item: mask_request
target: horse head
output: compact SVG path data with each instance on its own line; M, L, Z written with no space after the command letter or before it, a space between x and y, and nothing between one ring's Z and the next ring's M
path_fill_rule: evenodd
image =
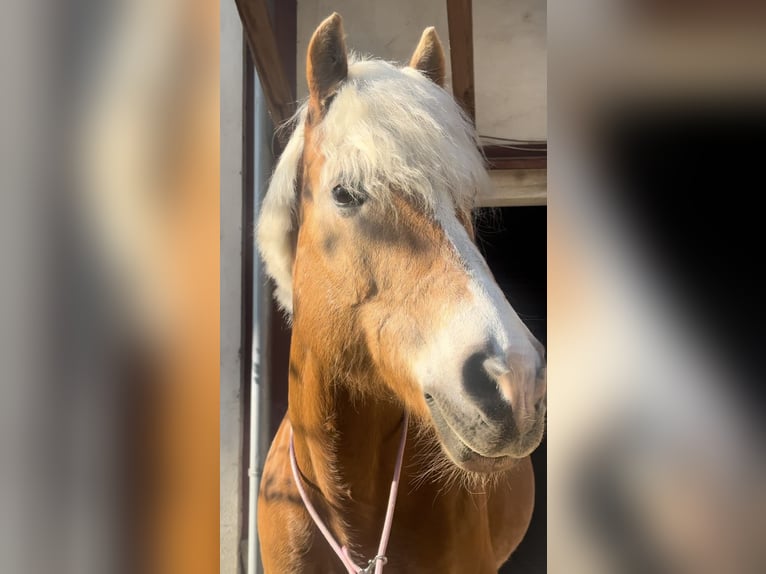
M435 30L426 28L408 66L400 68L383 61L356 58L347 54L340 15L333 14L317 28L308 47L307 70L309 97L296 116L296 127L279 161L261 209L257 238L268 272L276 283L276 297L313 353L336 382L353 386L356 391L396 401L436 434L442 448L454 464L467 471L485 473L504 470L536 448L543 434L546 404L544 350L509 304L474 242L471 211L476 196L490 184L473 125L445 88L445 55Z

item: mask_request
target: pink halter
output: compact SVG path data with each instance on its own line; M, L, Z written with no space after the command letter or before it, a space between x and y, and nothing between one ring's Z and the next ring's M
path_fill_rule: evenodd
M349 574L372 574L374 565L374 574L381 574L384 566L388 560L385 554L391 532L406 439L408 422L408 414L406 410L402 420L402 429L394 473L390 491L387 510L377 554L368 563L367 567L361 568L350 559L347 547L341 547L333 537L329 530L319 516L309 499L302 484L295 455L293 431L291 426L290 435L289 453L293 477L302 500L310 516L329 544L346 568Z

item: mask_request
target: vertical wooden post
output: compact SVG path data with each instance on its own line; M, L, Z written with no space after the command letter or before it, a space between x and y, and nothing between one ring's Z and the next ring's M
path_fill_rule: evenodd
M451 68L452 78L453 94L469 117L475 122L475 101L474 78L473 47L472 0L447 0Z

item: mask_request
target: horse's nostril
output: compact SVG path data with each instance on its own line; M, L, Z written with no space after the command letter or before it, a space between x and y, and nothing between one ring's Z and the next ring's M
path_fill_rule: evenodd
M426 393L425 392L424 397L427 402L429 402L433 401L433 397L428 393Z
M469 397L483 409L491 412L500 417L506 417L506 407L501 400L502 391L499 387L502 376L502 371L494 369L494 364L484 352L477 352L468 357L462 368L463 384L464 388Z

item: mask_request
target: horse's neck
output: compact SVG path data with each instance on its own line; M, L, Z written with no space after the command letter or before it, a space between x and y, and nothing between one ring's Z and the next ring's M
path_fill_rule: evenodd
M337 514L354 514L354 528L359 528L359 516L367 517L379 528L379 516L384 512L393 473L401 429L402 410L390 401L375 400L364 393L354 393L349 389L356 383L347 381L339 383L328 369L319 366L308 351L299 356L291 351L291 372L288 415L293 428L297 462L306 480L322 493L320 504L327 502ZM341 521L351 517L337 516Z
M320 361L296 340L294 331L291 358L288 418L294 432L296 458L309 495L321 516L341 544L348 546L358 563L375 555L379 543L398 451L403 412L391 401L370 399L363 393L353 393L348 389L371 382L363 380L337 382L326 368L327 361ZM438 560L443 555L441 545L444 540L456 540L454 525L458 525L461 532L481 533L480 510L484 499L460 487L423 479L422 465L427 463L438 445L425 433L416 434L411 423L408 432L394 522L394 539L411 541L423 524L423 517L428 517L431 542L430 556Z

